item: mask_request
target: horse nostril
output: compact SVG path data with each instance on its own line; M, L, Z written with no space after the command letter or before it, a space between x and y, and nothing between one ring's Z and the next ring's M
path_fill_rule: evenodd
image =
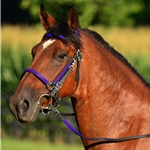
M21 104L20 102L19 109L21 114L26 114L28 109L29 109L29 101L25 99L22 99Z

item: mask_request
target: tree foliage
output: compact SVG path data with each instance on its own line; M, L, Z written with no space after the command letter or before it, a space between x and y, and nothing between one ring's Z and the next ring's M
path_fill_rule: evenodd
M11 3L7 1L2 1L2 22L9 22L9 18L13 23L18 21L24 23L25 20L25 22L34 23L39 22L39 7L42 2L45 6L48 12L59 22L64 21L65 18L66 20L67 5L71 5L77 9L82 27L86 27L90 25L101 24L107 26L126 26L145 25L149 25L150 23L150 1L148 0L107 0L109 1L103 0L92 0L94 1L88 0L55 0L31 0L33 1L27 0L12 0ZM6 18L6 14L10 13L11 11L12 15L15 13L14 17ZM26 12L26 17L25 15Z

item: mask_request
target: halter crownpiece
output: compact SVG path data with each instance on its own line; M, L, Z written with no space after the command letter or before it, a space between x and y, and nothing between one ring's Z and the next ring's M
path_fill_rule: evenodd
M62 35L58 35L60 34L54 36L52 33L47 33L42 37L52 38L57 37L61 39L66 39L66 37ZM79 38L80 36L80 30L81 29L77 28L77 34Z

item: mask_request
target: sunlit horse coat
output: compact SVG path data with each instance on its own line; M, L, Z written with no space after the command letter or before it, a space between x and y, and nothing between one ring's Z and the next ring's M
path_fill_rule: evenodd
M117 138L150 133L150 86L131 66L126 60L126 59L111 47L96 33L92 31L80 29L80 37L78 36L77 31L79 25L77 12L70 6L68 10L68 17L67 22L59 25L54 20L51 15L47 13L42 4L40 11L40 15L41 21L47 33L52 34L52 38L43 37L40 43L35 46L32 50L33 61L30 66L30 68L35 70L41 74L50 81L54 80L79 48L82 53L83 58L79 70L79 76L80 74L79 83L77 88L75 91L76 83L74 80L76 73L77 63L75 63L75 67L74 69L65 81L60 90L60 97L71 96L73 106L79 130L82 134L88 137L110 137ZM41 97L39 106L38 101L40 95L50 92L41 81L31 73L27 72L23 77L16 91L10 100L10 108L16 119L22 122L30 122L35 120L38 114L39 110L51 104L53 100L46 97ZM82 139L85 149L96 150L150 150L150 138L145 138L126 142L100 145L88 140ZM62 40L59 35L66 37Z

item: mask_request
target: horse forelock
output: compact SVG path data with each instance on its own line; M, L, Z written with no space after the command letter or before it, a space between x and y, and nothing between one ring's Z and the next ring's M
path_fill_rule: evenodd
M129 68L133 71L132 72L136 74L145 85L146 86L149 88L150 88L150 83L147 83L146 81L137 71L127 60L128 59L126 59L118 52L112 47L103 39L103 37L96 32L88 29L83 29L83 31L93 38L95 41L102 45L103 45L103 47L116 57L122 62Z
M71 43L77 47L78 48L82 47L81 46L81 42L80 38L77 33L78 32L74 32L76 31L70 29L67 25L68 24L65 23L61 24L55 25L47 30L47 33L51 33L53 37L60 40L66 44ZM64 37L64 38L59 37L58 35L60 35Z

